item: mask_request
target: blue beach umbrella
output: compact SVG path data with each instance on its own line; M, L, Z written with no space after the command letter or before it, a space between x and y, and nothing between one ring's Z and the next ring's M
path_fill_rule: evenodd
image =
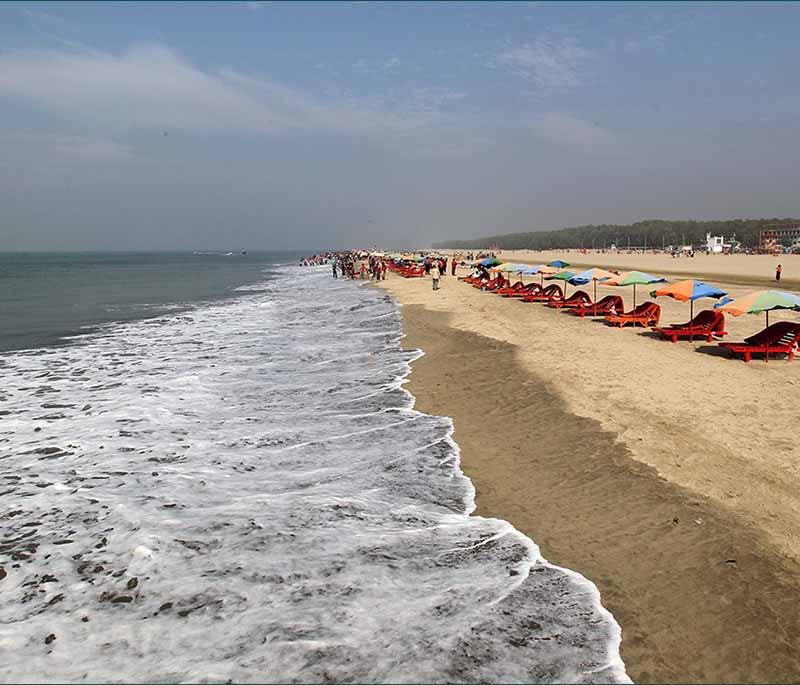
M562 269L565 267L569 266L569 263L565 261L558 259L560 260L556 260L549 262L547 266L554 267Z

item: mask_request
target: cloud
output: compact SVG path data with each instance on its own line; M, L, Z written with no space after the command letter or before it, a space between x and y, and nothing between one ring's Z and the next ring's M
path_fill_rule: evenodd
M566 113L558 112L548 112L533 121L530 126L536 134L549 141L578 148L591 149L609 148L615 146L621 142L619 136L610 130L593 123Z
M175 128L201 132L240 131L265 134L294 129L316 129L339 132L360 133L410 129L426 125L436 117L435 110L419 108L415 102L388 105L355 98L347 100L323 100L300 90L259 77L228 70L204 71L188 63L163 46L149 45L132 49L120 56L106 54L53 52L0 54L0 97L19 98L33 102L49 111L113 128Z
M591 56L590 52L579 45L577 41L571 38L555 39L541 37L532 42L509 48L501 52L493 61L493 65L506 66L519 75L529 80L539 87L547 89L577 87L583 83L582 66Z
M50 160L65 160L94 162L105 161L116 161L134 159L132 147L107 138L60 134L29 130L11 130L9 131L0 131L0 144L7 153L21 155L28 159L41 157Z

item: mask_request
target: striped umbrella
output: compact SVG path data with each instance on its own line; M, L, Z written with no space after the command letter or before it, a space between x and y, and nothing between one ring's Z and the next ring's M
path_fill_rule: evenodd
M779 309L800 309L800 296L783 291L767 290L760 290L735 299L726 298L714 307L737 317L747 313L754 314L765 313L766 327L769 327L769 311ZM767 343L764 348L767 360L768 358L769 347Z

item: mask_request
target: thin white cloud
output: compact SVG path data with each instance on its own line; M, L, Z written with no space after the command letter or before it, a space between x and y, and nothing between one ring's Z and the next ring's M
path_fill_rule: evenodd
M24 98L48 110L84 121L97 122L112 128L177 128L199 131L241 131L268 133L289 129L310 128L353 133L411 129L431 122L437 112L420 108L413 102L388 107L353 98L349 100L323 100L294 88L231 70L203 71L181 59L165 47L153 45L135 48L120 56L106 54L36 53L0 54L0 97Z
M576 87L583 83L583 66L591 56L590 52L584 48L574 39L569 38L555 39L540 37L533 42L507 48L496 57L492 64L507 67L519 75L529 80L539 87L547 89Z

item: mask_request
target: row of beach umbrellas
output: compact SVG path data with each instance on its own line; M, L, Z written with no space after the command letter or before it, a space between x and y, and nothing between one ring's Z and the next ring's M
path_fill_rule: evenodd
M800 296L785 291L771 290L756 291L735 299L728 296L727 292L714 285L695 279L686 279L649 292L651 297L668 296L680 301L688 301L690 305L690 319L693 319L693 304L695 300L706 298L719 299L714 307L734 316L765 313L767 326L769 326L769 311L780 309L800 309ZM593 283L594 301L597 302L597 283L616 286L633 286L633 306L636 307L636 286L667 282L665 278L639 271L629 271L618 274L596 267L577 273L563 269L570 265L561 259L540 265L531 265L510 262L502 263L492 257L481 261L484 266L492 266L491 270L524 275L532 275L539 274L543 280L562 280L565 284L582 285Z

